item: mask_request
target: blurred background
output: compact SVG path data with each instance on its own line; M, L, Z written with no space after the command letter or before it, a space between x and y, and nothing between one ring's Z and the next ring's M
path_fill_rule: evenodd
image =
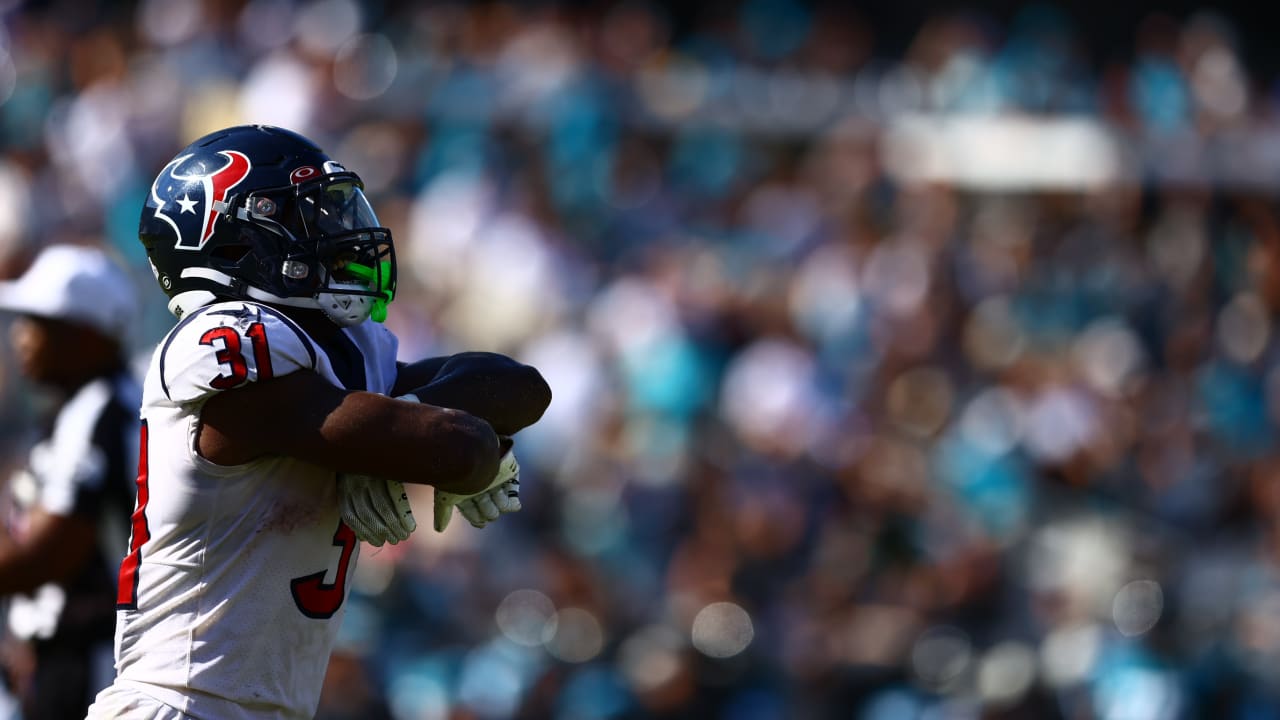
M257 121L302 131L362 178L398 248L401 288L388 318L406 360L470 349L498 350L541 368L556 396L544 420L518 437L526 509L480 532L458 521L442 536L423 528L407 544L364 552L319 715L326 720L374 718L1072 719L1267 718L1280 716L1280 382L1276 312L1280 307L1280 62L1262 3L1231 6L893 2L891 7L800 0L469 3L326 0L144 0L137 3L0 1L0 275L15 276L38 248L55 241L105 245L131 266L150 305L131 340L140 366L172 323L135 236L142 201L155 172L192 138L226 125ZM0 477L23 460L36 394L17 380L7 348L0 355ZM425 487L413 498L421 518L431 501Z

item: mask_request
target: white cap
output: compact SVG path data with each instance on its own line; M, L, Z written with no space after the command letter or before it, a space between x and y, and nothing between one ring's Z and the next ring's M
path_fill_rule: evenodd
M52 245L41 251L27 271L17 280L0 282L0 311L78 322L125 343L137 316L138 308L135 287L128 273L101 250L92 247L69 245Z

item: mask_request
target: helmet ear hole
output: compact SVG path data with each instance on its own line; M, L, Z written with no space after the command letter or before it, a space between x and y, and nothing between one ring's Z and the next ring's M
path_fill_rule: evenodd
M211 251L210 255L215 258L232 263L237 263L252 251L251 245L221 245Z

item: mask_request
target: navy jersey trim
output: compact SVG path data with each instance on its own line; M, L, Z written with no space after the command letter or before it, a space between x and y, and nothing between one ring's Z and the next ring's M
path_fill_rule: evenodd
M333 338L333 342L324 346L335 373L347 389L364 391L368 389L366 365L365 357L354 341L343 332L339 331Z
M347 334L344 329L339 327L320 312L300 314L297 321L318 348L324 352L329 361L335 375L345 389L363 391L368 389L366 361L365 356L358 346Z

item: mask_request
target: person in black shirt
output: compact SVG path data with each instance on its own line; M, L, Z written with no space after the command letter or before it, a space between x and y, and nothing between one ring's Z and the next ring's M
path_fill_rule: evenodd
M10 517L0 535L0 598L7 600L7 680L26 718L83 718L95 694L111 682L117 568L127 549L137 467L140 390L125 361L126 338L137 311L133 285L125 271L99 249L55 244L46 248L18 280L0 283L0 310L13 315L9 341L22 375L56 399L23 468L8 480Z

